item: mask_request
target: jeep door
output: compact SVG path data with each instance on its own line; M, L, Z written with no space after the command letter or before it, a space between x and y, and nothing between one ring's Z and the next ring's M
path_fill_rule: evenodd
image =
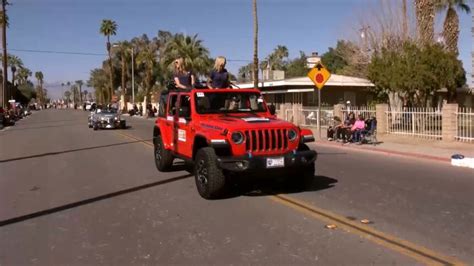
M192 148L194 137L194 130L192 126L191 117L191 96L189 93L183 94L182 92L179 96L179 105L178 118L176 122L176 126L177 130L175 137L177 137L177 153L188 158L192 158Z
M163 121L160 127L162 126L161 130L165 147L169 147L173 151L175 151L176 143L177 138L176 137L175 123L177 118L177 111L178 95L175 93L170 93L168 100L168 104L166 112L166 117Z

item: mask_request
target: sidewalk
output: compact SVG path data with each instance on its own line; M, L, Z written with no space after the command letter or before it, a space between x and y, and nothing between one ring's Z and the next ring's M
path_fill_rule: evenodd
M451 143L435 140L431 140L405 136L384 134L386 135L377 135L379 143L375 145L369 144L358 145L351 143L345 144L324 140L317 140L316 145L322 145L335 147L336 146L343 148L369 151L384 154L395 155L418 158L429 159L440 161L451 162L451 156L455 154L461 154L467 157L474 157L474 143L451 142Z

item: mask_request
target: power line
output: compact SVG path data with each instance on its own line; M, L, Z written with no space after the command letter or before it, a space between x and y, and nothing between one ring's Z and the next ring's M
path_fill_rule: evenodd
M11 48L8 50L15 51L24 52L37 53L56 54L65 54L78 55L97 56L106 56L106 54L96 53L77 52L65 51L60 51L44 50L40 50L22 49L11 49Z
M55 54L62 54L75 55L94 56L107 56L107 54L103 53L95 53L81 52L65 51L45 50L22 49L15 49L9 48L10 51L26 52L31 53ZM251 62L254 60L238 59L227 59L227 61L232 62Z

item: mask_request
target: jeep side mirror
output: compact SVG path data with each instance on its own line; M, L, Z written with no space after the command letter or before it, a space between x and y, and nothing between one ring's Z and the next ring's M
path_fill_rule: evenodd
M273 105L269 105L268 108L271 115L275 115L276 113L276 107Z

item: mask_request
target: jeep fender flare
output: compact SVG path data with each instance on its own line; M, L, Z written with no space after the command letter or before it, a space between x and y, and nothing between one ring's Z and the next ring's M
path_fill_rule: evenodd
M204 136L200 134L196 134L194 138L193 143L192 150L193 148L192 157L194 161L196 155L200 148L207 147L209 146L209 142L207 138Z

